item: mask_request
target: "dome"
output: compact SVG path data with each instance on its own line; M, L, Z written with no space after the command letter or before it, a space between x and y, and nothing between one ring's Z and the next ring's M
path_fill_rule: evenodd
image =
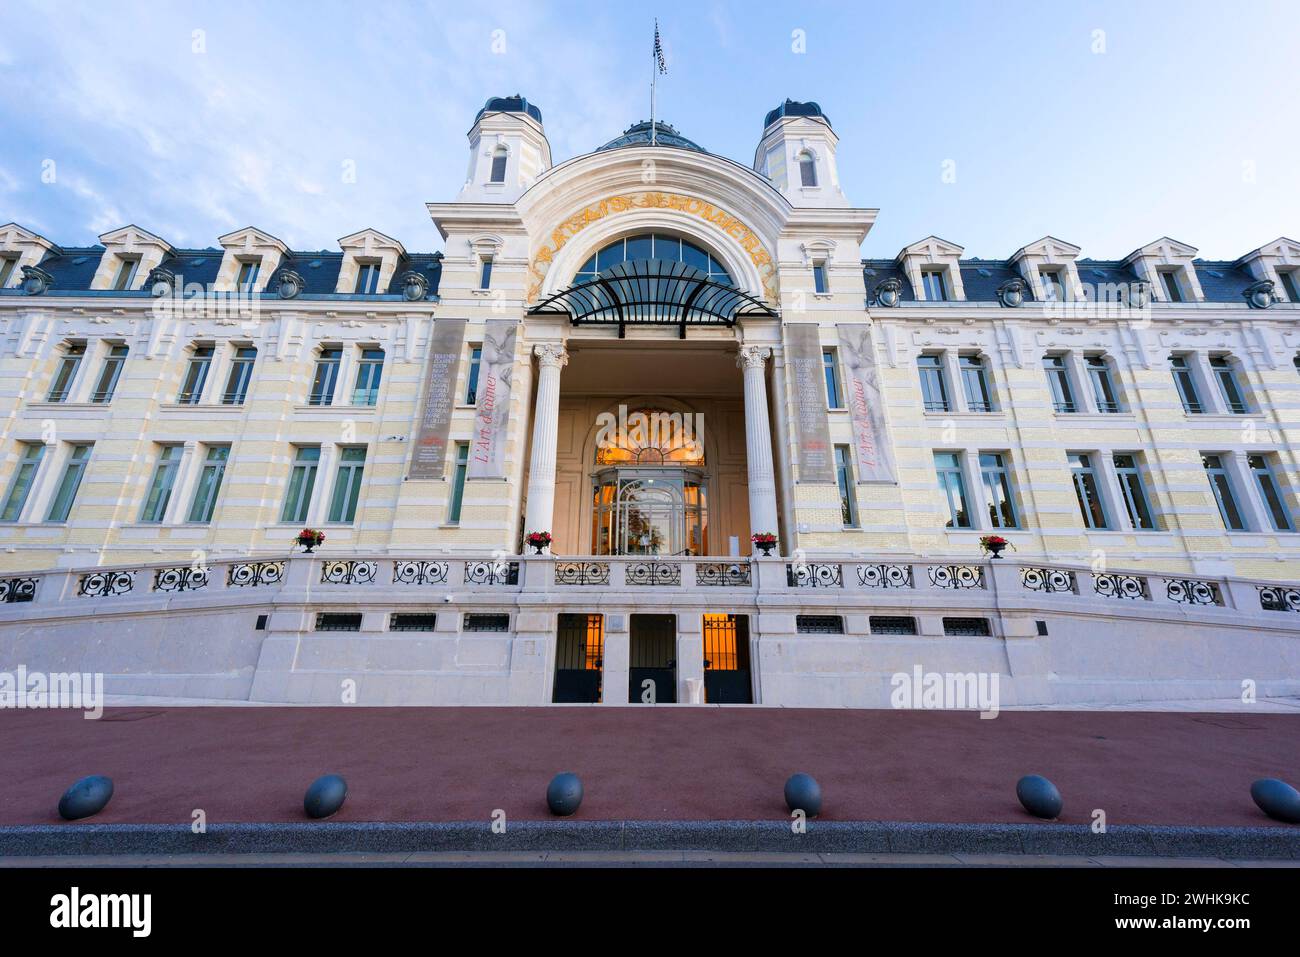
M488 112L510 112L525 113L542 125L542 114L539 107L529 103L527 99L518 94L508 97L492 97L487 100L484 107L476 114L475 123Z
M647 146L651 144L651 125L649 121L642 121L630 127L620 136L599 147L597 151L611 150L626 147ZM656 121L654 125L656 132L656 145L691 150L707 154L707 151L692 141L680 135L676 129L667 123Z
M814 117L821 117L830 126L830 118L826 116L817 102L798 102L787 99L783 104L772 110L765 116L764 129L770 126L777 120L783 117L795 117L799 116Z

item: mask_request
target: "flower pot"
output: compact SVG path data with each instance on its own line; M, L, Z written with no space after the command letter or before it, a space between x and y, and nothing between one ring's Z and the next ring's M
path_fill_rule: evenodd
M987 546L991 559L995 559L1000 558L1002 552L1006 546L1005 544L991 544Z
M762 553L763 557L770 557L772 552L776 545L776 542L758 542L754 544Z
M532 545L531 547L533 548L536 555L542 555L544 550L545 546L541 545Z
M304 548L304 554L312 554L315 546L315 542L308 540L300 540L298 544Z

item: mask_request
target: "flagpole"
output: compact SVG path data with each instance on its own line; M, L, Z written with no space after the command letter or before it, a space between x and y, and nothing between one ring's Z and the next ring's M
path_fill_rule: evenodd
M658 54L656 49L652 48L652 78L651 101L651 146L657 145L657 131L655 123L655 109L656 89L658 70ZM658 37L657 18L655 21L655 33L656 45L658 41Z

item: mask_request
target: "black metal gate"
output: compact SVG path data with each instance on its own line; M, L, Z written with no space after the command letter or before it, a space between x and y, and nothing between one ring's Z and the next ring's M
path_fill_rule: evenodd
M748 615L705 614L703 625L704 662L705 672L705 700L709 703L746 704L752 703L749 650Z
M604 620L601 614L562 614L558 616L555 679L553 698L554 703L597 703L601 701L603 665Z
M629 674L629 703L676 703L676 621L674 615L631 615Z

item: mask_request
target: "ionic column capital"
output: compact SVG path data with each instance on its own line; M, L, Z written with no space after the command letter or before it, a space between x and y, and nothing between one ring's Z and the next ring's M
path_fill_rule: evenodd
M740 348L737 358L737 366L746 369L762 369L766 360L771 357L772 351L769 347L753 346L748 346Z
M560 369L567 365L569 357L564 345L560 343L541 343L534 346L533 353L537 356L540 367Z

